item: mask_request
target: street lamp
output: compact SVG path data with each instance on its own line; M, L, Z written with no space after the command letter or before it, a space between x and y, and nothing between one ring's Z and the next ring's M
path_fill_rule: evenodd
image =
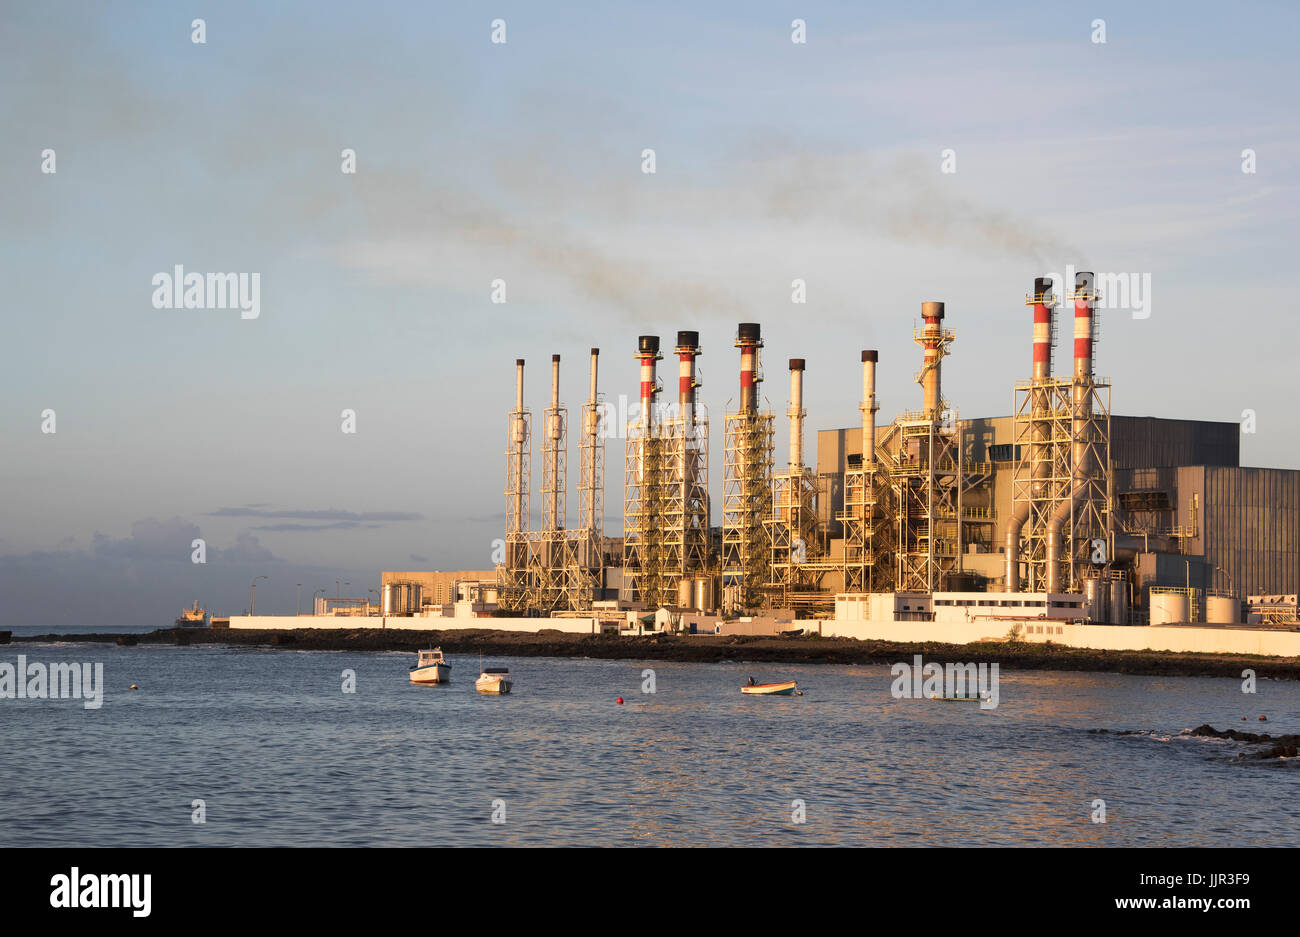
M1216 565L1215 569L1224 574L1228 581L1229 589L1230 594L1234 597L1236 597L1235 584L1230 573L1222 567Z
M255 613L254 609L256 581L270 579L265 575L255 577L250 586L250 605L249 614L251 618Z
M302 584L298 582L297 587L297 615L301 616L301 592Z
M340 581L336 579L336 598L341 597L341 590Z

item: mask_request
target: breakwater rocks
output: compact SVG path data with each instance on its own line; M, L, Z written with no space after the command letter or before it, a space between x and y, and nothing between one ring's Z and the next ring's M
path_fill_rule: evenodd
M1146 675L1212 676L1241 678L1243 669L1252 669L1262 678L1300 680L1300 659L1147 651L1103 651L1024 642L1005 641L963 645L852 640L822 637L684 636L662 634L618 637L567 633L541 628L536 632L509 632L492 629L464 629L423 631L374 629L305 629L289 631L185 629L190 645L284 647L302 651L413 651L439 645L446 654L477 653L511 657L586 657L599 659L660 660L703 663L729 661L854 665L887 664L910 660L916 653L933 662L998 663L1003 669L1101 672ZM113 643L119 636L114 633L52 634L18 638L23 643L68 642ZM163 629L133 636L142 644L174 644L176 629Z
M1218 731L1206 723L1190 731L1193 736L1226 739L1261 746L1253 750L1242 754L1238 757L1248 759L1268 759L1284 757L1296 757L1300 752L1300 735L1287 735L1275 736L1231 730Z

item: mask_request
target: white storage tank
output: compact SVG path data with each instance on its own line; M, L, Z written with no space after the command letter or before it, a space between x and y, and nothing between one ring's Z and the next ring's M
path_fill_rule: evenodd
M1110 623L1118 625L1129 625L1129 582L1124 579L1112 579L1109 585L1109 600L1108 619Z
M701 613L706 613L710 610L712 594L712 579L705 577L701 577L694 580L694 608Z
M1190 621L1190 596L1184 593L1170 592L1162 592L1152 589L1150 593L1150 625L1156 625L1178 623L1186 623Z
M1216 624L1231 625L1240 623L1241 602L1234 596L1211 595L1206 598L1206 624Z
M678 587L677 606L683 608L691 608L693 599L694 587L694 579L684 577L679 580Z
M1103 622L1108 620L1106 606L1107 598L1106 587L1102 580L1094 578L1084 579L1085 605L1085 611L1090 620L1094 622Z

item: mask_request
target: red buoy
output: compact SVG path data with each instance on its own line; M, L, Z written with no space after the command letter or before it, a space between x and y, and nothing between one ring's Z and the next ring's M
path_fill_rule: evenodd
M618 697L617 700L617 704L622 705L624 701L622 697Z

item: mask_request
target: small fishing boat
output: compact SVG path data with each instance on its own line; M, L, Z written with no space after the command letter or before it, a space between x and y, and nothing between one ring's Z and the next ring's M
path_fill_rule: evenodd
M927 698L932 701L955 702L980 702L986 697L980 696L942 696L931 694Z
M784 682L763 684L753 683L741 687L741 693L749 695L780 695L787 696L797 694L797 682L792 680Z
M476 690L481 693L502 695L510 693L513 683L508 668L485 668L475 683Z
M448 682L452 664L446 661L440 648L419 651L416 664L410 668L410 682L418 684L438 684Z

